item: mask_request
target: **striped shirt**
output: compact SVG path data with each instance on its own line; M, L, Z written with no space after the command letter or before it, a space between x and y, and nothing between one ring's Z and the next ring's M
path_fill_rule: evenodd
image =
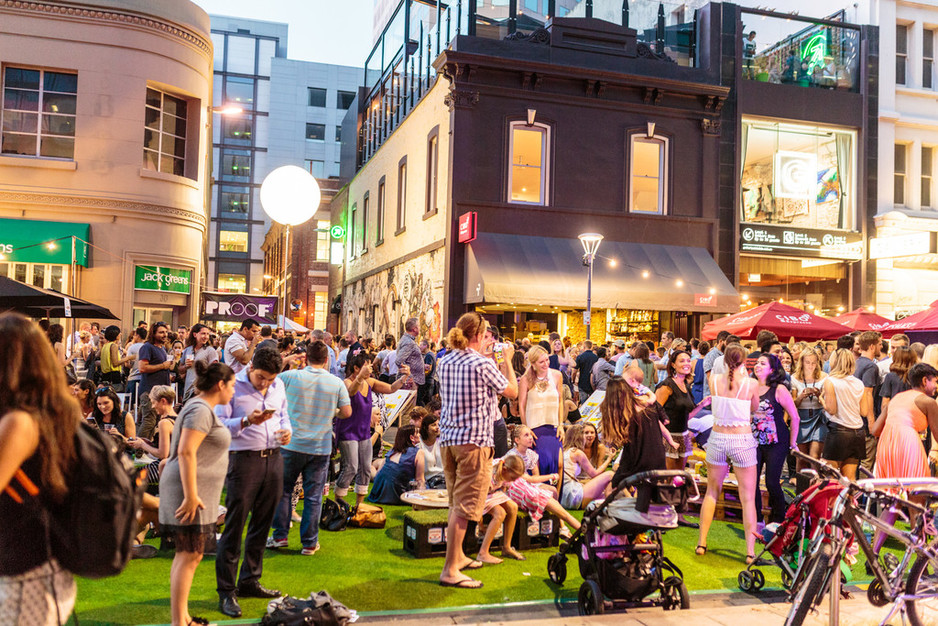
M454 350L442 358L438 364L442 403L440 423L440 446L448 446L474 444L480 447L494 447L493 424L501 416L498 407L498 397L508 387L508 381L498 369L494 361L481 355L473 350Z
M283 449L307 454L326 455L331 454L333 422L336 409L350 405L350 398L344 382L333 375L325 369L307 367L299 370L288 370L277 377L284 383L287 401L287 408L293 432L292 440Z

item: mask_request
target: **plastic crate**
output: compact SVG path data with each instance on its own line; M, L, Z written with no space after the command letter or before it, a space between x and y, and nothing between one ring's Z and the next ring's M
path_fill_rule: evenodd
M417 558L426 558L436 556L444 556L446 552L446 529L448 521L448 509L437 509L433 510L415 511L405 513L403 519L403 549ZM475 530L476 523L470 522L463 544L463 551L467 554L474 554L478 549L478 540Z

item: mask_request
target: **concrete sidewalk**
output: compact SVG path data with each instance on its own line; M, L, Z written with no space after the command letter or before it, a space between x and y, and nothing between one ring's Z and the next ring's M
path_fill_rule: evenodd
M783 624L791 605L787 601L784 593L767 591L757 595L738 593L695 595L691 597L691 609L680 611L665 611L660 608L646 608L612 611L600 616L580 617L575 603L552 604L536 603L511 605L489 608L481 607L471 610L388 615L370 615L361 619L359 624L390 624L397 626L459 625L481 623L510 626L585 626L630 624L649 626L737 626L753 624L764 626ZM878 608L870 605L866 598L865 589L850 587L851 598L840 602L839 625L844 626L875 626L890 612L891 606ZM818 613L809 616L805 623L809 626L825 626L829 624L829 602L826 598ZM902 625L902 619L897 615L888 623L898 626ZM938 615L930 615L927 623L938 625Z

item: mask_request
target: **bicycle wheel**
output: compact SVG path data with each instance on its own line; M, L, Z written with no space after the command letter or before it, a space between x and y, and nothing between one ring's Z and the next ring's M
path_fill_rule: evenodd
M809 557L810 561L805 563L805 576L793 600L792 606L785 622L785 626L801 626L810 610L822 598L824 588L830 572L830 562L833 551L832 545L826 542L821 544L818 551Z
M938 613L938 565L925 556L918 556L910 571L906 586L906 594L914 596L923 596L908 602L906 607L909 620L912 626L924 626L926 615L933 619Z

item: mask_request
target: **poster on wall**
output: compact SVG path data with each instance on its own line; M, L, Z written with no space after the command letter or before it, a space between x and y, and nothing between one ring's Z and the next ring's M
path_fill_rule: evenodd
M599 432L599 426L601 419L600 406L605 396L605 390L596 390L579 408L582 420L586 423L593 424Z
M252 318L263 324L278 325L278 316L277 297L265 296L253 296L242 294L207 292L202 292L203 301L201 313L201 319L205 321L240 322L248 318Z

